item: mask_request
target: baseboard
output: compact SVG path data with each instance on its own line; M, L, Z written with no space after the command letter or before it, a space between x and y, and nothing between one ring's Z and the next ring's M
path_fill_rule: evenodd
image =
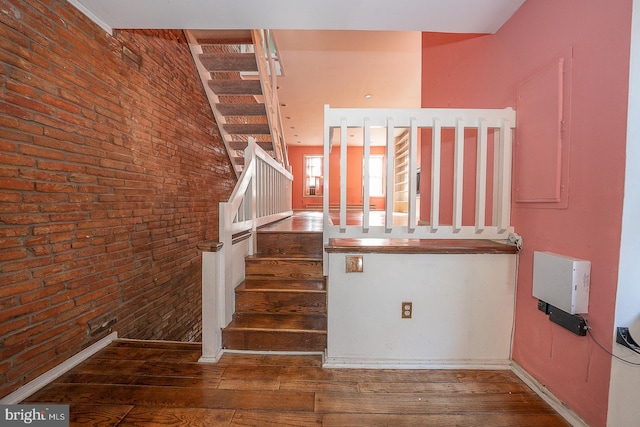
M589 425L577 414L569 408L559 399L545 386L527 372L518 364L512 361L511 364L511 370L517 376L539 396L555 410L561 416L574 427L589 427Z
M467 369L486 370L490 369L501 370L507 370L511 369L511 360L409 360L377 359L371 360L356 358L332 357L326 355L323 364L323 368L376 369Z
M117 338L117 332L114 332L86 348L60 364L6 396L0 399L0 404L17 404L56 379L77 365L104 348Z

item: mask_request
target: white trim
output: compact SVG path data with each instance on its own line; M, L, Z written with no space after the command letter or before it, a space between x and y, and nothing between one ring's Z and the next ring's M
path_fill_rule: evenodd
M20 402L56 379L107 346L117 338L117 332L114 332L81 351L70 358L21 387L19 389L0 399L0 404L16 404Z
M511 364L510 360L449 360L404 360L382 359L369 360L358 358L330 357L326 357L322 368L372 369L461 369L484 370L511 370Z
M76 8L86 16L93 22L99 26L106 31L109 35L113 35L113 28L108 24L96 15L90 10L79 1L81 0L68 0L68 2Z
M215 355L211 356L201 356L198 361L198 363L215 363L219 362L220 359L224 353L224 351L220 350L222 351L218 351Z
M559 399L545 386L527 372L518 364L512 360L511 367L512 372L517 376L539 396L555 410L561 416L574 427L590 427L579 415L569 408Z

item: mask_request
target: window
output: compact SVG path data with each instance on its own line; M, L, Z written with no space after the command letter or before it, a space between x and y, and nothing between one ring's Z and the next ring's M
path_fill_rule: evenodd
M384 197L384 155L371 155L369 162L369 197Z
M306 155L304 158L304 188L303 195L312 197L315 196L322 196L323 186L323 156Z

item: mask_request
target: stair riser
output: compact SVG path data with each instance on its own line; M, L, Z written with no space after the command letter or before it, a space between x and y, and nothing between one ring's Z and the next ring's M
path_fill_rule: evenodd
M256 331L246 330L242 331L234 330L223 330L222 339L224 348L239 350L268 351L322 351L326 348L327 338L326 334L318 333L293 332Z
M323 239L322 234L318 233L258 233L257 238L258 255L288 254L291 255L298 255L302 254L322 256L323 252Z
M246 279L257 280L323 280L323 275L322 260L297 260L293 259L279 260L246 259L245 264L245 275Z
M253 313L274 313L313 314L326 314L326 293L298 293L276 292L236 292L236 312Z

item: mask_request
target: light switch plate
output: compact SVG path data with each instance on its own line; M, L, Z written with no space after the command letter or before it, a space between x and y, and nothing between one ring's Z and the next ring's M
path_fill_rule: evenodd
M348 273L359 272L363 272L363 257L361 256L353 256L347 255L346 258L346 272Z

